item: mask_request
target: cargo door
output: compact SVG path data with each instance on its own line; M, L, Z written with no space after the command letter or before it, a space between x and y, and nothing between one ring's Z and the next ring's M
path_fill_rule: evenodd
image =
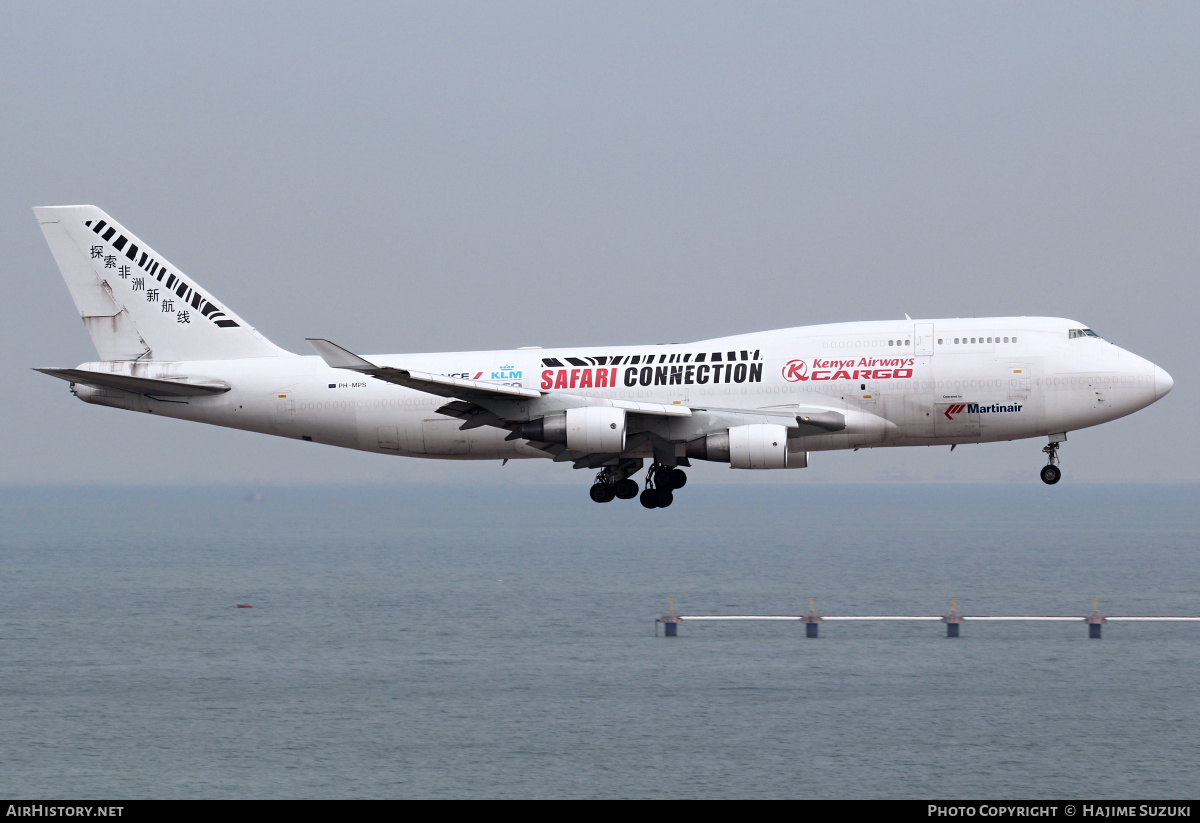
M876 414L879 406L878 393L879 386L878 381L872 380L860 381L857 384L860 406L864 411Z
M918 356L931 356L934 352L934 324L930 323L917 323L914 327L914 353Z
M1006 382L1007 398L1012 401L1025 401L1029 397L1031 382L1031 366L1027 363L1007 361L1003 364L1007 373Z
M377 428L378 448L382 449L399 451L400 447L398 428L394 426L381 426Z
M469 453L469 437L467 432L459 430L463 421L441 417L439 418L425 418L422 425L424 445L427 454L448 455L465 454Z
M294 394L290 391L277 391L272 394L273 414L273 420L276 427L283 430L288 430L294 426L296 421L296 407Z
M423 418L422 414L419 410L413 409L406 412L404 419L405 448L408 454L426 454L426 448L424 439Z

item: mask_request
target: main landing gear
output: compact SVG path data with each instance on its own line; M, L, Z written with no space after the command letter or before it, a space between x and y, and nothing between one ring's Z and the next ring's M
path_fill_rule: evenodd
M638 495L638 485L636 481L632 480L629 476L641 468L641 460L629 461L629 465L624 465L616 467L607 467L599 472L589 493L592 500L599 503L609 502L615 498L624 499L632 499Z
M1051 442L1041 450L1048 456L1048 464L1041 469L1040 474L1041 479L1045 484L1050 485L1056 484L1061 478L1061 471L1058 467L1059 458L1057 453L1061 442Z
M669 507L673 501L673 491L682 488L687 482L686 473L681 469L653 462L647 473L646 488L639 496L638 483L629 476L642 467L639 460L634 466L607 467L600 471L589 493L592 500L599 503L611 502L614 498L627 499L639 497L641 504L648 509Z
M638 495L638 484L634 480L627 478L614 482L609 477L603 477L603 472L590 489L590 496L593 501L600 503L609 502L615 498L629 499Z
M648 509L669 507L673 501L673 490L682 488L687 482L686 473L681 469L654 463L647 472L646 488L641 494L639 500L644 507Z

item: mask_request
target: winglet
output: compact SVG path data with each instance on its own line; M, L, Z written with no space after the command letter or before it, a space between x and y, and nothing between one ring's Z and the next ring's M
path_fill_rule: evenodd
M376 365L341 347L325 339L306 338L307 341L321 358L325 361L327 365L333 368L357 370L373 370L378 368Z

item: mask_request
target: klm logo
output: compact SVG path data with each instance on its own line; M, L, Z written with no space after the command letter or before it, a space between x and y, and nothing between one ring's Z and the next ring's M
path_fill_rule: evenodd
M494 371L490 374L492 379L518 379L522 377L522 371L514 371L512 365L505 365L500 367L500 371Z

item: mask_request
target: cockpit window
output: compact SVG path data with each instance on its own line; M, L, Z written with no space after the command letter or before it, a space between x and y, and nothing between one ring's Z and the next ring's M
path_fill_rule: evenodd
M1085 337L1098 338L1100 336L1090 329L1071 329L1069 332L1069 338L1072 339Z

